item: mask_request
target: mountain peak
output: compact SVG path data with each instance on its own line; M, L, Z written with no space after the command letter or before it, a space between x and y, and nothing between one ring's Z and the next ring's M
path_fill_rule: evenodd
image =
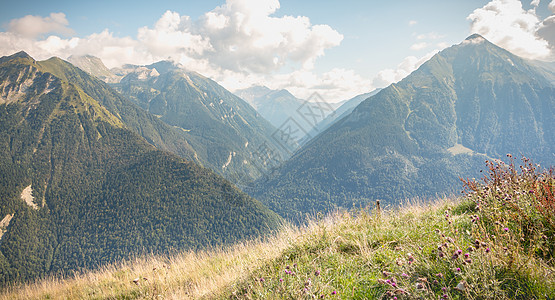
M483 44L485 41L487 44L491 44L489 41L479 34L477 34L475 33L466 38L461 44L464 45L468 45L470 44L474 45Z
M465 40L483 39L485 40L485 39L482 35L475 33L471 35L466 38Z
M8 56L6 56L0 57L0 62L2 62L19 58L22 59L27 59L32 61L35 62L35 60L28 54L24 51L20 51L16 53Z
M156 69L159 74L164 74L169 72L179 70L183 68L178 64L168 60L164 60L144 66L149 69Z

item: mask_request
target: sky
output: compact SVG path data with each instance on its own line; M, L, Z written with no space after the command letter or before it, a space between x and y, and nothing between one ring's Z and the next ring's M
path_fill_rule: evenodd
M215 80L231 91L255 85L265 85L273 89L287 89L299 98L307 98L317 91L325 101L337 102L399 81L440 50L460 42L473 33L479 33L492 42L524 58L555 61L555 0L429 0L425 1L285 0L238 0L172 1L162 0L139 3L135 1L69 1L65 0L35 1L24 0L7 2L0 0L0 57L24 50L39 61L56 55L64 60L71 55L93 55L99 57L110 69L127 63L143 65L162 60L171 60Z

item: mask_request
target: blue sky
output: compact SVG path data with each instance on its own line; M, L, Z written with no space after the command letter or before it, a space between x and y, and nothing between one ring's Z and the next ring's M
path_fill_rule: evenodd
M0 13L0 55L7 55L22 49L38 59L59 56L90 54L100 57L110 68L125 63L144 64L163 59L171 59L218 81L231 90L246 87L253 84L264 84L274 88L286 88L301 98L315 91L327 96L329 101L339 101L401 79L438 51L446 47L460 42L473 32L481 33L491 41L526 58L553 60L553 46L555 1L482 0L402 1L300 1L288 0L150 1L138 4L134 1L20 1L3 4L4 9Z

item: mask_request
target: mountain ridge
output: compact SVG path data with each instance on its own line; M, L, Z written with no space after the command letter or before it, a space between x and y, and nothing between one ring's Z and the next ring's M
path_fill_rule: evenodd
M97 80L59 59L36 61L22 53L11 57L0 58L0 143L0 215L7 223L0 238L0 286L35 279L55 274L68 275L73 271L93 268L145 253L167 253L180 249L200 249L257 237L273 230L280 222L279 217L256 200L241 192L228 181L211 171L166 151L160 151L138 134L129 129L121 114L113 114L98 98L103 98L105 103L112 104L111 89L99 89ZM31 196L23 199L24 193Z
M545 134L555 129L552 116L555 111L555 88L534 66L487 41L482 36L474 35L459 44L441 51L403 80L388 87L362 102L348 115L335 123L300 150L268 179L259 182L251 194L288 219L303 219L302 214L313 211L329 211L339 207L363 206L377 199L387 202L412 197L432 197L437 193L452 193L460 177L475 177L485 159L502 158L508 153L528 156L541 164L553 164L554 136ZM459 145L468 151L454 151Z

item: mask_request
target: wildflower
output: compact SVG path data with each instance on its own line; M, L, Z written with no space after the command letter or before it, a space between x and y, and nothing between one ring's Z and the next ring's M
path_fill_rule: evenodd
M448 297L447 293L446 295L445 293L442 297L445 299L449 298Z
M508 232L509 230L508 226L507 228L506 226L504 229L505 232Z
M261 281L259 282L265 282L265 279L263 278L258 279Z
M401 276L406 278L410 276L409 275L405 273L402 273Z
M458 255L462 254L462 250L460 249L459 249L456 251Z
M279 281L282 282L283 282L283 278L280 278Z
M465 291L466 287L466 282L464 281L460 281L462 282L459 282L455 288L457 290L461 291Z
M456 272L460 272L461 270L458 266L456 269Z
M338 293L335 291L336 290L332 291L332 295L336 295Z
M442 287L441 291L442 290L444 292L448 291L447 290L447 288L446 287Z
M320 275L320 271L318 270L317 270L314 272L315 276L319 276Z
M486 248L485 252L488 253L490 252L490 248L488 248L490 247Z
M465 258L468 258L470 254L468 253L466 253L464 254Z

